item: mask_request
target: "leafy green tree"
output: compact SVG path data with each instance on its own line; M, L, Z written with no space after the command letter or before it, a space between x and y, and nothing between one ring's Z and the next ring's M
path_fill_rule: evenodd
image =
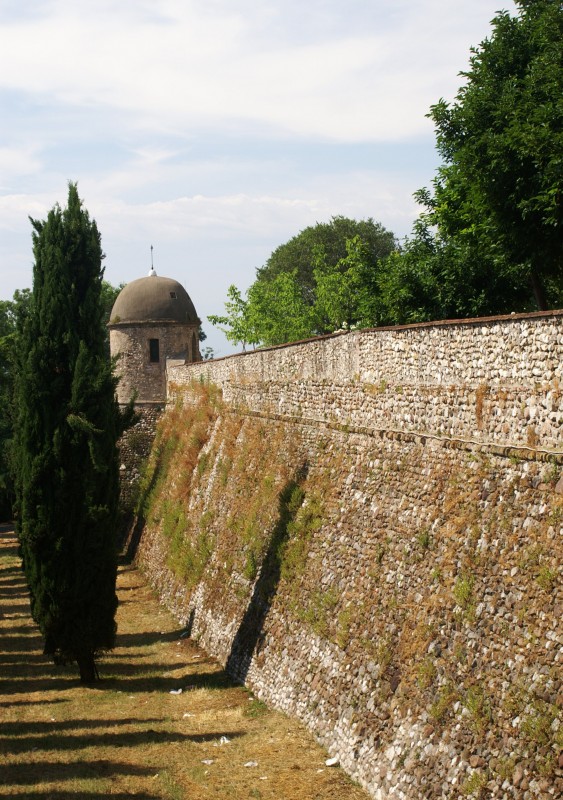
M530 310L534 307L528 282L522 280L519 265L510 265L505 254L490 243L483 243L483 234L474 227L454 236L449 236L431 226L430 214L422 214L415 224L413 236L398 250L381 263L377 280L380 324L405 324L438 319L455 319Z
M314 301L312 315L316 333L329 333L341 328L366 327L373 325L378 316L378 301L371 282L371 264L366 245L358 235L346 243L347 254L334 265L328 264L322 252L317 255L317 263L313 270L315 282Z
M479 250L490 269L496 270L503 285L526 287L540 309L559 304L563 299L563 71L563 9L560 0L515 0L520 12L515 18L502 11L493 19L493 35L473 51L465 82L452 105L441 100L430 110L437 132L437 147L445 162L435 183L433 197L426 197L431 220L445 239L459 239L467 250ZM526 301L516 291L516 299L525 305Z
M334 217L330 223L321 223L306 229L273 252L265 266L257 270L257 277L244 298L235 285L229 288L225 316L214 315L207 317L213 324L221 326L231 342L273 345L298 340L333 331L343 324L364 326L377 324L379 311L377 278L380 261L397 247L394 235L370 219L359 222L342 217Z
M21 291L16 291L12 301L0 301L0 519L11 519L13 512L14 491L12 450L13 446L13 395L16 354L17 330L21 326L29 308L30 293L28 289Z
M267 282L257 280L248 290L248 318L257 340L267 345L276 345L291 341L297 341L311 336L311 310L304 300L295 270L291 272L281 272Z
M451 105L441 99L431 110L443 163L433 184L433 190L420 190L415 197L425 208L405 246L382 263L377 280L383 308L382 322L397 323L434 319L468 317L563 306L563 195L563 10L559 0L516 0L519 12L515 18L502 11L494 18L492 36L473 49L466 81Z
M126 284L121 283L116 287L106 280L102 280L100 301L102 308L102 315L101 322L105 337L106 352L109 358L110 352L110 347L108 323L110 319L111 311L117 297Z
M10 471L10 451L12 435L12 422L11 418L12 404L12 371L11 367L15 325L11 308L12 304L8 301L0 301L0 519L7 519L12 517L12 509L13 489Z
M31 293L29 289L15 291L12 301L0 301L0 519L11 519L13 512L14 491L12 454L14 417L13 410L13 402L15 359L15 352L18 329L22 329L24 320L29 310ZM113 304L123 285L115 287L104 279L102 283L101 300L103 310L102 327L106 341L106 349L109 357L109 339L107 325Z
M314 226L309 226L287 242L274 250L265 265L257 270L257 282L266 283L272 280L279 274L295 272L295 276L306 303L313 305L315 282L314 271L319 253L323 253L324 261L328 267L333 267L347 257L347 242L357 237L363 242L367 260L375 268L380 259L384 258L396 248L396 242L394 234L372 219L358 221L341 216L334 216L329 223L318 223Z
M92 682L97 676L95 661L100 653L114 646L116 626L114 620L117 603L115 591L117 556L116 547L119 475L116 443L127 421L120 413L115 396L116 380L106 353L102 317L102 251L98 229L82 206L76 186L70 183L66 210L55 205L44 222L32 220L34 258L33 285L29 313L19 338L16 389L17 416L15 434L16 481L18 514L17 525L23 564L30 591L32 613L45 638L45 653L53 656L55 662L77 662L82 682Z
M248 301L243 298L239 289L234 285L230 285L227 292L228 299L225 303L225 315L209 315L208 320L214 325L219 327L225 334L226 338L234 344L242 344L243 350L245 350L247 344L255 344L259 342L249 316Z

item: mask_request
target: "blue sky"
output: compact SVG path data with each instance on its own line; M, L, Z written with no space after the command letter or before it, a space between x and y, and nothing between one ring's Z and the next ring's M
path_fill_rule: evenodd
M490 21L500 8L515 13L513 0L346 0L112 0L0 0L0 233L1 299L10 299L15 289L31 286L31 229L28 217L43 218L56 201L65 204L68 180L77 181L81 198L101 229L107 278L115 285L147 274L152 243L156 272L180 280L192 297L217 355L232 351L221 334L206 321L207 314L221 313L229 284L246 289L273 249L306 227L339 214L359 219L372 217L401 237L409 233L417 211L412 195L417 188L429 185L438 165L432 123L424 116L439 97L453 98L462 81L458 74L468 66L469 49L491 33Z

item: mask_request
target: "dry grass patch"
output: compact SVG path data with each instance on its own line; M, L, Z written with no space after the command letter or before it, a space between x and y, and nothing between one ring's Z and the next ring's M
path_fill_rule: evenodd
M341 770L325 767L326 754L299 724L266 708L241 687L233 684L217 664L179 631L172 617L160 607L138 571L126 565L120 569L118 588L120 598L118 646L100 665L102 680L94 689L81 686L73 668L56 668L41 653L42 642L29 616L29 606L13 533L5 525L0 530L0 664L0 797L87 800L104 797L179 800L258 798L265 800L359 800L367 797Z

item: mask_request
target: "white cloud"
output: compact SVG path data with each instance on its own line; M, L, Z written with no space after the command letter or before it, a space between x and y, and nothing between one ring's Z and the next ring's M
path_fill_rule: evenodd
M490 0L464 0L453 5L445 0L416 0L398 5L402 13L389 18L386 2L352 3L352 11L338 3L313 3L321 22L317 29L311 16L305 17L305 33L292 42L286 29L301 16L299 3L268 2L257 16L243 0L205 4L190 2L121 3L62 0L51 4L49 15L14 20L3 25L0 53L0 86L50 96L63 103L133 112L137 125L172 130L244 123L270 127L280 133L352 141L413 137L424 129L424 115L431 103L457 86L456 72L467 63L468 48L484 30L493 5ZM284 21L280 36L275 22Z
M377 215L377 219L391 229L403 233L409 230L417 211L410 182L405 176L366 170L338 176L327 175L308 178L285 189L282 193L272 194L239 192L230 194L200 194L177 196L170 199L145 203L108 199L107 194L86 183L81 184L89 208L106 236L119 236L135 241L141 238L159 238L170 242L204 238L210 245L213 240L247 240L258 237L270 239L274 246L304 227L340 214L354 218L364 218Z
M115 284L146 273L153 242L158 269L185 281L201 316L220 311L228 284L247 287L272 250L302 229L339 213L356 218L371 216L401 236L408 231L417 211L411 192L430 182L434 165L432 124L424 115L441 96L452 98L461 81L457 73L468 64L469 50L489 33L489 22L499 5L514 11L513 1L479 0L322 0L33 0L21 3L0 1L0 94L4 106L0 141L0 262L3 298L30 284L32 255L29 216L42 219L55 202L65 203L67 179L78 180L80 195L100 228L107 257L107 277Z
M11 232L17 232L23 230L31 231L28 218L38 219L43 218L47 212L53 205L50 198L23 194L8 194L4 195L0 195L0 229Z
M41 168L41 160L39 156L40 145L20 145L18 146L0 146L0 173L2 184L0 184L0 192L9 190L10 181L17 177L34 174Z

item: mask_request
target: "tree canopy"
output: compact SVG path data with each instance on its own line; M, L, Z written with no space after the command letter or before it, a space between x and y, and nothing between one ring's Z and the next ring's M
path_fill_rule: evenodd
M273 252L264 266L258 269L256 279L249 289L245 299L235 285L229 287L224 315L212 315L207 318L212 324L221 326L229 340L234 343L274 345L331 332L344 326L372 325L377 323L379 313L375 291L379 265L396 247L395 235L371 219L360 221L335 216L329 223L321 223L307 228Z
M367 260L374 266L383 258L393 251L396 245L394 234L372 219L356 220L341 216L334 216L329 222L317 224L306 228L287 242L277 247L269 257L265 265L257 270L257 283L272 281L280 273L296 272L296 280L301 289L305 302L312 305L315 285L314 270L320 254L328 267L334 267L347 256L347 242L357 236L363 243Z
M14 417L13 398L16 367L16 348L19 331L23 330L23 324L30 307L31 294L28 288L21 290L16 290L11 301L0 301L0 519L13 519L14 487L14 466L12 454ZM109 358L109 338L107 324L113 304L123 285L116 287L103 279L101 294L103 313L101 323L106 345L106 350Z
M59 662L77 662L83 682L96 678L95 659L99 653L114 646L116 600L115 587L117 556L116 547L119 474L116 443L126 423L115 400L116 381L106 350L102 318L102 252L99 231L82 206L75 184L69 186L67 208L53 207L45 221L32 220L34 258L33 285L28 312L17 345L15 445L17 505L17 525L23 564L30 591L32 613L45 638L45 652Z
M517 16L501 11L493 18L491 35L471 51L469 67L454 102L438 101L428 113L435 126L438 151L443 160L430 189L421 189L414 195L423 208L409 238L397 248L393 234L371 219L359 222L341 217L308 228L273 251L244 298L234 316L246 331L244 340L272 344L328 332L342 326L370 326L479 316L563 306L563 9L560 0L516 0ZM222 319L235 337L232 315Z
M500 11L492 22L492 35L472 51L469 69L453 104L442 99L430 109L437 135L437 148L443 160L431 191L421 190L416 198L426 207L401 255L390 258L382 271L381 286L389 321L467 316L556 307L563 303L563 10L559 0L515 0L520 13L515 17Z

